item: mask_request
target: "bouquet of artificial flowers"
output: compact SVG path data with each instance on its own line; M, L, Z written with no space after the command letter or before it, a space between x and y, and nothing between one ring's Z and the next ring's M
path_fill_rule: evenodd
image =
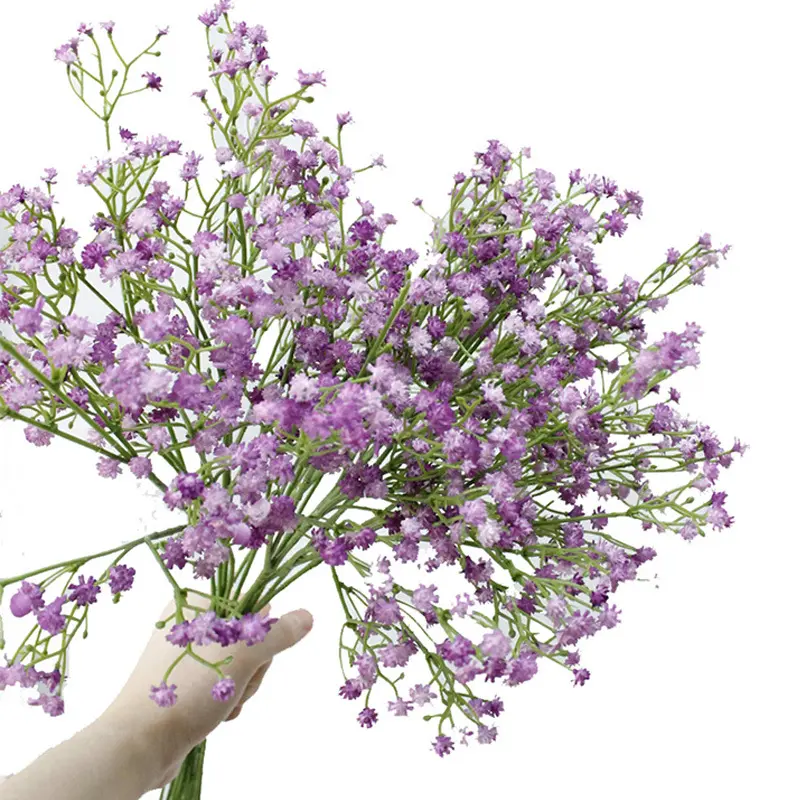
M360 198L355 215L346 202L358 173L384 165L381 156L359 169L346 165L341 136L353 117L340 113L331 137L300 116L325 73L298 71L295 87L278 88L262 25L232 21L227 0L199 16L207 37L210 88L195 92L210 127L214 157L184 151L180 141L111 126L120 99L139 91L162 91L162 79L143 65L167 30L133 58L119 52L112 21L89 27L54 52L76 97L103 123L109 153L77 176L101 204L84 237L56 214L55 169L45 169L41 186L13 186L0 194L0 215L11 236L0 252L0 417L22 424L28 442L42 448L57 436L96 453L99 477L111 481L125 470L155 485L182 524L107 549L0 579L2 609L33 624L0 668L0 690L16 685L34 692L29 702L53 716L63 713L68 649L87 624L92 604L131 592L136 575L125 559L136 548L148 549L174 596L174 615L157 623L176 650L173 668L154 678L150 700L165 708L180 702L181 689L169 676L182 659L195 659L217 675L212 697L224 701L235 691L224 662L204 661L200 645L262 642L274 620L261 611L284 589L315 566L327 569L343 612L341 696L358 705L357 722L371 728L385 712L402 717L419 709L434 725L432 748L440 757L467 742L493 743L503 703L490 688L499 681L512 687L532 679L542 658L560 664L578 686L590 679L578 648L581 640L620 622L611 594L657 554L652 547L628 545L614 534L616 517L690 539L732 524L717 477L745 447L737 440L726 448L708 426L683 415L671 376L697 362L701 327L692 322L648 345L645 317L664 308L675 291L704 283L706 271L728 253L705 233L683 251L671 247L650 274L609 287L595 260L595 249L607 236L620 237L642 212L643 197L608 178L571 171L564 192L545 168L525 169L528 147L515 154L496 139L475 156L474 166L454 176L445 214L434 217L427 257L383 244L394 217ZM202 757L194 754L165 797L197 797Z

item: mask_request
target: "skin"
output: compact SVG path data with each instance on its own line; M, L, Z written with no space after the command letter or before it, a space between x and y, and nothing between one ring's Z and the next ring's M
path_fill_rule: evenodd
M243 643L224 648L217 645L196 647L198 654L213 663L232 654L233 662L222 668L236 683L236 694L225 704L211 698L211 688L219 676L192 659L184 658L171 674L168 683L177 685L178 704L163 710L147 699L151 685L160 683L161 677L176 658L176 648L165 640L164 630L153 634L132 674L118 696L101 717L67 741L46 752L25 769L7 779L0 787L0 800L42 800L55 797L54 786L59 800L107 800L112 785L115 800L134 800L149 791L162 787L175 777L186 755L222 722L234 719L240 714L243 704L256 693L275 655L295 645L310 631L314 620L306 610L297 610L280 617L262 643L249 647ZM174 610L172 603L161 618L167 618ZM268 614L269 606L260 613Z

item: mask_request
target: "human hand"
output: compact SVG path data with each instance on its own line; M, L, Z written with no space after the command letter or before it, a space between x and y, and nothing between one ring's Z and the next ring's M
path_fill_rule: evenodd
M193 645L196 653L213 664L232 655L233 661L222 669L235 683L235 690L231 698L223 702L213 699L210 691L220 677L208 668L189 657L183 659L170 674L168 683L177 685L178 703L171 708L161 708L148 699L151 687L157 685L180 651L166 640L164 629L153 634L132 674L116 699L104 714L100 722L110 728L127 730L147 763L152 777L151 789L162 787L174 778L188 753L205 739L222 721L234 719L240 714L243 704L256 693L275 655L291 647L306 635L313 625L312 615L304 610L296 610L281 617L272 627L263 642L250 646L242 642L226 647L217 644ZM169 618L175 610L174 601L165 610L161 618ZM202 606L202 600L190 593L192 605ZM268 605L260 614L267 616L270 609Z

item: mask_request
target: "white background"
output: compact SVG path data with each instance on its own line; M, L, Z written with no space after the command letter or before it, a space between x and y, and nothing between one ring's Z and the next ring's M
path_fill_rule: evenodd
M544 797L584 792L595 799L790 797L789 760L797 751L796 484L797 162L797 51L789 3L416 2L262 3L240 0L233 17L267 26L272 67L293 91L295 71L325 69L329 87L313 87L318 101L301 115L333 133L335 112L350 110L357 124L346 130L345 157L356 168L383 152L388 169L362 175L354 193L399 218L388 245L415 248L424 256L429 219L410 204L419 195L433 213L443 213L453 172L471 169L474 152L496 137L514 149L531 145L531 165L552 170L563 190L570 168L609 176L644 196L644 214L619 241L604 242L597 257L609 278L644 277L670 246L683 250L707 230L714 245L733 244L727 260L707 274L706 286L687 289L655 320L653 331L697 321L703 328L700 369L680 374L681 406L716 430L727 447L736 435L752 447L719 481L736 521L732 528L689 543L650 532L640 539L660 551L641 581L623 587L614 598L623 609L622 624L589 640L580 650L593 677L585 687L573 688L564 670L543 668L532 682L507 693L497 744L463 749L441 761L428 750L433 728L417 719L394 719L381 707L378 727L362 731L353 720L358 707L337 697L339 608L326 574L312 574L276 611L304 605L317 617L316 630L296 649L276 661L263 690L238 720L214 734L208 753L205 797L356 795L392 800L417 795L481 796L490 791ZM53 0L4 6L0 187L33 183L46 165L59 167L61 211L83 230L92 210L91 191L73 185L75 171L103 148L100 128L71 94L52 50L70 37L77 23L114 19L128 52L159 24L172 26L155 69L164 78L164 92L133 97L117 121L142 134L161 132L202 148L207 134L193 90L205 86L204 34L195 17L205 4L148 0ZM0 575L140 536L166 518L146 489L128 475L112 482L97 478L92 456L63 445L39 451L25 442L20 427L0 425ZM137 592L114 608L95 606L90 638L75 647L65 717L52 721L11 690L0 695L0 775L15 770L98 715L121 685L167 596L160 577L142 556Z

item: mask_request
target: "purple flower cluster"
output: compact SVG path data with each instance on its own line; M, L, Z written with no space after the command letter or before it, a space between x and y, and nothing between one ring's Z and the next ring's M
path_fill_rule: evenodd
M134 577L136 572L134 568L128 567L125 565L117 565L110 568L109 573L109 580L108 582L111 593L116 595L129 590L133 588Z
M38 688L39 693L37 697L29 699L29 704L39 706L50 716L60 716L64 710L64 702L59 693L62 683L62 676L58 668L48 672L40 671L32 666L25 666L19 662L5 667L0 667L0 692L9 687L18 686L22 688Z
M168 641L177 646L184 647L191 645L205 645L214 643L224 646L230 646L239 642L244 642L250 647L263 641L277 619L254 614L247 614L240 618L220 618L211 610L194 618L173 625L166 637Z
M366 527L356 532L348 531L329 539L324 530L317 528L311 531L310 538L312 544L322 561L329 566L339 566L347 563L349 552L355 549L367 550L376 542L376 533L373 529Z
M74 604L76 608L96 603L102 587L93 576L80 575L77 582L69 584L67 592L46 603L41 585L22 580L17 591L10 599L9 608L12 614L19 618L34 614L39 628L54 637L65 629L68 620L62 609L68 602ZM135 570L123 564L119 564L110 568L108 576L108 584L112 594L118 594L130 590L133 585Z
M196 500L197 522L184 529L180 539L168 539L163 546L162 557L168 568L182 568L191 558L196 576L210 578L219 566L230 558L232 545L247 549L257 549L273 534L292 530L296 526L295 502L290 496L275 495L268 501L262 496L268 481L273 480L283 483L289 478L282 472L287 460L277 456L269 456L271 445L269 436L262 436L241 447L230 446L231 462L241 463L233 499L228 491L219 485L205 486L196 475L183 473L178 475L164 497L165 503L171 507L185 507Z

